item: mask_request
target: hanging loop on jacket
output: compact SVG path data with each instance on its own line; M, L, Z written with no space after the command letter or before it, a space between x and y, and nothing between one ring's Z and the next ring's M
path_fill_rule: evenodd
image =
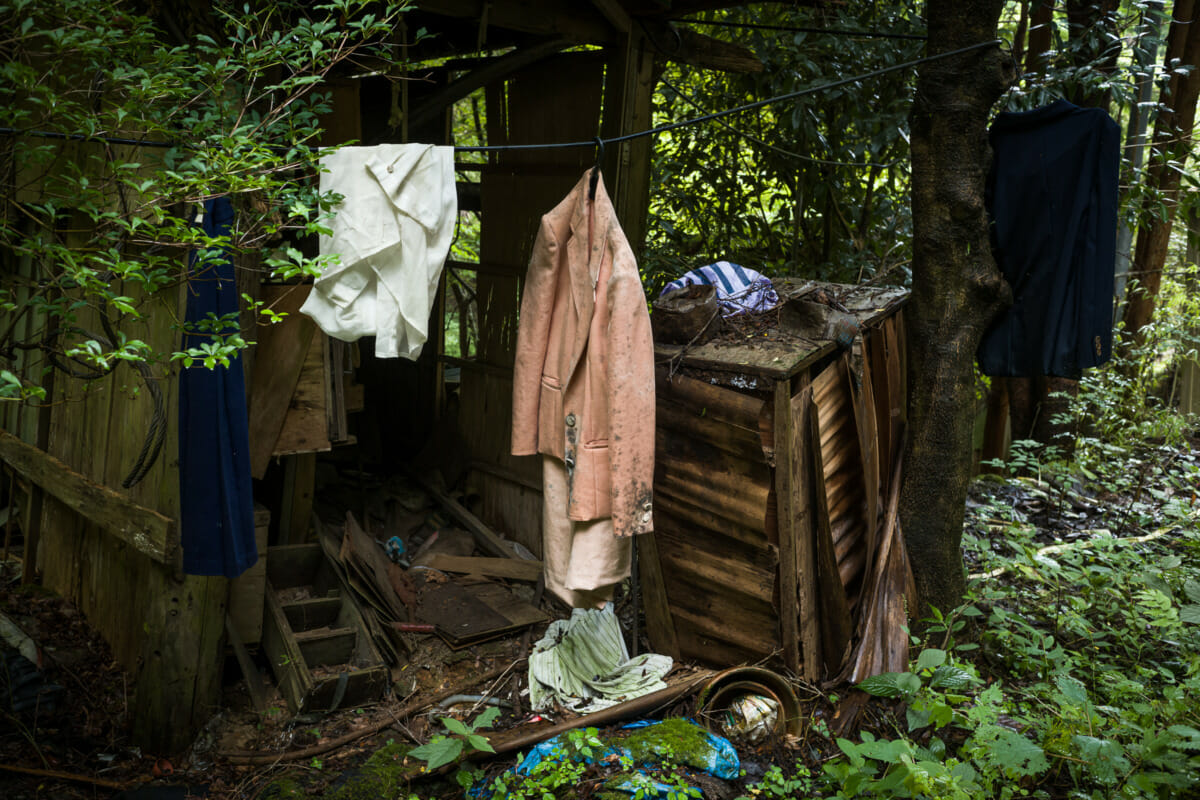
M596 160L590 177L589 188L589 201L594 201L596 190L601 169L601 165L604 155L604 149L605 145L604 140L597 136L594 140L596 147Z

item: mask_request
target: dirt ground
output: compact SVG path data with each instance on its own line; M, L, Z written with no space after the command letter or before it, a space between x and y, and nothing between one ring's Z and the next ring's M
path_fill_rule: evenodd
M221 712L214 715L187 753L172 759L130 745L130 704L135 702L131 676L114 663L104 642L68 603L38 587L19 587L11 565L0 583L0 611L30 636L40 647L42 682L63 687L52 707L21 715L0 709L0 794L7 800L107 798L181 798L195 795L216 798L277 797L279 785L299 786L299 796L329 797L375 753L391 744L417 745L441 730L440 717L475 718L481 706L471 701L439 707L438 703L454 694L486 694L506 704L492 730L546 727L575 718L576 714L536 715L521 694L526 682L523 639L519 634L454 652L435 636L416 636L408 666L395 671L391 695L375 703L330 713L291 715L281 695L270 682L271 672L259 655L259 669L268 682L269 708L255 712L234 658L227 659ZM820 690L798 684L807 730L815 724L840 725L850 721L850 713L839 714ZM803 743L774 739L740 752L749 780ZM410 784L423 798L463 796L456 785L425 777ZM736 787L712 778L706 788L706 797L732 797ZM670 715L695 715L694 697L686 696L665 711ZM514 764L513 754L495 759L488 772L498 772ZM417 775L420 765L413 761L405 775Z

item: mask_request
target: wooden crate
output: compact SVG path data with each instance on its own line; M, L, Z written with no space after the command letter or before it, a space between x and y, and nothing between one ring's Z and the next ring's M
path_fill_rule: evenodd
M269 658L281 691L294 713L338 707L349 707L377 699L385 693L389 684L390 672L372 642L355 601L344 592L331 566L327 562L319 543L273 546L268 553L266 595L262 645Z
M714 342L696 347L656 344L656 450L654 534L637 537L640 579L645 601L647 632L655 651L718 666L772 659L809 680L838 673L852 644L858 604L873 551L880 492L887 493L878 464L890 464L904 409L902 291L885 289L850 290L827 284L777 282L777 288L784 299L802 299L820 289L843 300L864 334L851 352L824 337Z

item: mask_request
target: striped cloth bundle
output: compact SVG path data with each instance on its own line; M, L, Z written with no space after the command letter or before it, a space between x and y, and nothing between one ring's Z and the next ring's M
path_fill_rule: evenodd
M753 270L728 261L720 261L690 271L664 287L660 297L672 291L693 285L711 285L715 287L722 316L729 317L746 313L766 311L778 305L779 299L770 279Z

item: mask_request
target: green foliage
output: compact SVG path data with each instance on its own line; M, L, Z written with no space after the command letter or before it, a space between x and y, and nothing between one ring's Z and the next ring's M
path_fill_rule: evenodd
M346 59L388 54L406 1L330 0L324 3L216 4L210 16L165 14L168 26L142 13L142 4L80 0L13 0L3 14L10 21L0 73L0 124L27 133L10 138L17 184L0 217L0 247L7 275L0 303L9 319L0 331L0 349L11 361L0 375L0 398L40 398L43 374L14 365L30 345L97 378L122 361L173 361L221 365L247 345L237 319L209 319L190 329L205 342L184 352L158 353L129 331L145 322L150 295L185 283L189 252L199 260L229 255L238 265L281 278L317 274L325 265L312 254L315 235L326 230L334 197L318 194L317 177L322 116L332 110L324 78ZM235 202L237 221L231 236L209 238L195 222L196 209L205 199L225 195ZM25 330L48 332L35 343L21 340ZM88 137L111 137L150 144L112 144Z
M656 138L649 238L641 265L652 294L687 269L725 257L771 275L798 274L853 282L896 267L893 282L903 282L911 229L907 199L908 176L907 121L912 73L903 71L699 125L678 128ZM669 62L655 98L655 123L679 120L817 86L840 78L916 58L922 47L920 41L836 36L753 28L698 27L694 30L721 38L735 37L765 63L762 73L742 74L698 70ZM713 12L701 18L726 23L922 32L915 2L892 4L845 4L819 9L766 6Z
M583 728L569 731L563 735L560 745L553 758L545 758L524 775L511 771L501 774L486 785L485 796L493 800L512 798L516 800L549 800L575 790L588 768L587 761L597 756L605 748L596 728ZM517 761L523 760L523 755L519 755Z
M491 753L495 752L487 738L475 732L481 728L489 727L499 715L500 711L494 706L482 712L470 725L452 717L441 718L441 723L451 735L447 736L441 735L435 736L427 743L408 751L409 756L426 762L426 769L433 770L456 761L468 747L470 751Z

